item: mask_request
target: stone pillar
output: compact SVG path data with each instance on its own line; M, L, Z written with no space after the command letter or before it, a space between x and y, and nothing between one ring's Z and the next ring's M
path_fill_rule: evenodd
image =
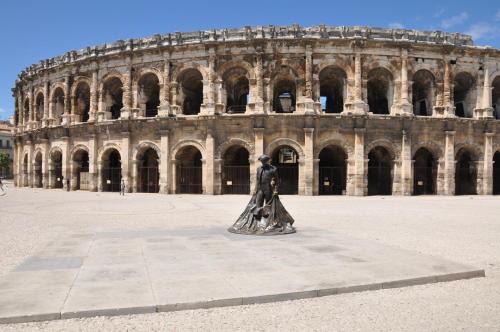
M392 195L402 195L402 181L401 183L402 177L402 170L401 172L402 164L402 160L398 158L393 161L392 179L393 179L392 191Z
M130 169L129 165L130 157L130 133L128 132L122 132L122 140L121 159L122 177L124 181L126 188L126 192L131 192L131 186L129 169Z
M210 55L208 61L208 77L203 80L203 102L200 109L200 115L213 115L215 112L214 94L215 90L214 88L215 74L214 70L215 66L215 60L214 49L209 50Z
M493 154L494 156L493 149L493 141L494 133L488 132L484 134L484 153L483 176L483 181L482 192L478 192L478 194L491 195L493 194Z
M412 194L411 188L413 183L412 168L411 143L411 138L404 129L402 133L401 158L401 195L405 195L408 196Z
M481 90L479 86L478 87L477 103L480 105L474 111L474 118L493 118L492 95L492 89L490 81L490 72L487 61L485 61L484 66L483 73L484 71L483 86ZM478 93L482 91L482 94Z
M305 169L299 170L299 174L303 174L302 181L303 195L307 195L309 196L313 195L313 188L315 179L314 176L314 128L304 128L304 132L305 136L304 141L304 163L299 165ZM299 182L299 188L301 185Z
M399 111L401 115L413 115L413 105L409 102L408 97L408 57L408 52L405 48L401 52L401 89L399 107Z
M49 99L50 101L49 90L49 82L47 78L45 78L44 87L44 110L42 120L42 127L46 127L49 126L49 121L48 121L50 117L49 110L50 112L50 106Z
M27 172L28 176L28 186L32 188L34 187L34 181L35 183L34 175L33 158L34 144L31 140L27 142L28 148L28 168Z
M123 119L129 119L130 117L132 106L132 71L131 60L129 57L128 61L129 65L127 71L124 76L123 93L122 100L123 104L123 108L121 109L120 118Z
M351 109L353 114L358 114L362 115L368 113L368 104L363 100L362 89L362 71L361 56L360 52L355 52L355 71L354 76L355 80L354 89L354 101L351 108L346 108L345 112L348 112L348 109Z
M48 189L53 189L55 186L55 180L54 167L52 159L49 156L48 167Z
M204 162L202 172L203 183L202 184L204 194L214 194L214 178L215 174L214 163L214 153L215 145L214 138L211 132L208 130L206 137L205 146L205 150Z
M132 159L130 162L129 167L131 171L130 182L130 187L129 191L135 193L139 192L140 189L138 185L138 169L140 161L136 160L137 159Z
M303 99L299 105L299 109L301 109L303 113L313 114L315 110L314 107L314 103L312 90L313 86L313 64L312 49L311 45L306 45L305 58L306 61L305 66L305 96L301 98ZM311 189L311 196L312 194L312 187Z
M160 130L160 156L159 171L160 175L159 184L160 188L159 189L160 193L167 194L171 188L168 175L169 173L169 130Z
M94 192L98 190L97 175L98 175L97 164L97 148L96 135L92 134L90 135L89 136L88 144L89 150L89 190Z
M454 195L455 191L455 153L454 149L455 139L455 131L445 131L445 135L444 169L444 186L443 195Z
M250 160L250 190L251 194L254 190L257 182L256 176L256 172L259 165L259 161L257 160L264 152L264 128L254 128L254 150L255 152L252 160ZM277 161L272 161L275 162Z
M14 177L16 186L21 187L23 186L22 177L23 174L22 169L22 163L23 153L22 155L23 148L21 140L15 139L15 147L16 151L14 161L14 165L15 173Z
M70 82L70 76L66 74L65 81L64 104L64 108L62 118L62 125L69 125L71 121L70 122L71 116L71 98L70 93L71 89Z
M103 180L102 176L103 162L102 160L97 160L97 191L102 192L103 190Z
M97 117L98 107L98 71L96 68L92 73L92 77L90 91L90 103L89 118L88 122L95 122Z
M70 158L69 153L70 149L69 142L69 137L66 136L61 138L62 142L61 146L62 152L62 166L63 184L63 188L64 190L68 190L67 184L67 180L70 179L70 183L71 185L70 166Z
M34 126L33 122L34 118L34 105L35 103L33 99L34 99L33 86L32 82L30 82L29 87L28 95L29 101L29 105L28 124L28 129L35 129Z
M160 104L158 112L158 117L167 117L171 114L170 107L170 91L171 87L170 82L171 78L170 61L170 54L167 52L164 53L163 75L163 79L160 85ZM165 193L167 192L163 191L160 187L160 192ZM167 182L165 180L165 185ZM161 172L160 177L161 179Z
M171 173L170 181L170 185L172 195L177 193L177 174L176 176L177 170L177 162L179 162L175 159L172 159L170 162L170 166L169 166L171 170L170 175Z
M48 139L42 139L43 150L42 169L42 180L43 188L47 189L48 187L49 189L49 179L48 174L49 176L48 163L50 158L49 154L50 148Z
M320 159L316 158L314 158L313 161L313 174L312 178L313 182L312 186L313 188L313 195L319 195L319 180L320 182L319 175L319 165Z
M444 157L437 160L437 177L436 182L437 180L436 187L437 195L445 195L445 161Z
M455 108L454 105L452 98L452 86L450 70L450 64L447 58L445 60L444 78L443 91L444 114L442 114L442 116L449 117L454 117Z
M352 179L347 181L353 183L353 188L349 195L360 196L365 195L367 190L365 178L365 159L364 154L365 128L354 128L354 151L353 162L354 166L351 173Z
M255 94L251 96L251 104L253 104L253 113L260 114L264 113L264 95L263 78L262 57L262 53L257 53L256 58L255 77L256 75L256 85ZM247 108L246 112L249 112L250 108Z

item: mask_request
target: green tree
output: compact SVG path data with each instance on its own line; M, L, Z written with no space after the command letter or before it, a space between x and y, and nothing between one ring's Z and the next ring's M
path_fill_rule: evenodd
M0 168L8 168L10 164L10 159L8 154L3 152L0 152Z

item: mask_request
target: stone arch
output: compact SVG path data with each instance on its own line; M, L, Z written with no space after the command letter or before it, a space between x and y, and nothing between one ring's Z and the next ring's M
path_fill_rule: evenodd
M217 73L217 79L222 80L224 73L234 68L240 67L246 70L248 77L246 77L250 80L255 80L256 78L254 67L248 62L244 60L231 60L229 61L224 63L218 68Z
M34 111L35 121L41 121L44 116L45 110L45 95L41 89L37 89L34 94L35 97L34 101Z
M126 81L123 74L117 71L113 70L106 73L100 80L99 87L99 91L101 95L103 92L104 84L108 81L114 78L115 78L119 79L123 86L124 84L125 86L125 81Z
M135 107L139 107L141 116L152 117L157 116L160 103L160 97L162 82L162 77L155 68L144 68L137 74L137 78L134 82L133 91L135 91Z
M59 89L61 89L63 92L65 96L67 93L65 84L62 82L57 82L53 84L52 84L50 88L49 99L51 101L53 101L55 92Z
M267 145L265 149L265 153L269 155L271 155L278 147L283 146L289 146L293 148L297 153L299 156L299 160L304 160L305 156L301 145L296 141L292 139L286 138L279 138L274 140Z
M438 162L438 158L432 150L421 145L413 154L413 195L423 195L436 194L437 190L437 180Z
M205 159L206 153L206 151L204 145L198 141L189 139L190 140L184 140L180 141L171 148L171 153L172 159L174 162L179 151L188 146L193 146L199 150L202 156L202 159Z
M121 157L122 153L121 149L119 145L115 143L106 143L105 145L100 148L99 148L97 156L98 156L97 161L100 162L105 158L106 154L109 154L113 148L114 149L117 150L120 154Z
M367 71L367 78L366 76L367 84L366 88L367 94L367 99L370 112L374 114L390 114L395 94L394 79L396 76L387 66L379 66L372 68Z
M327 113L340 113L343 111L344 105L347 99L347 91L348 81L347 83L348 75L343 68L336 65L329 65L331 66L324 67L318 74L320 93L320 101L324 106L322 104L322 109ZM321 100L322 97L325 100Z
M444 156L442 148L437 143L430 141L423 141L425 142L421 142L412 145L412 156L414 156L417 151L421 148L424 148L430 151L436 159L436 161L443 158Z
M63 150L58 146L54 146L49 149L49 153L48 156L50 160L52 158L54 153L58 152L59 153L63 156Z
M222 159L226 151L230 148L234 146L240 146L245 148L249 153L249 157L254 159L258 157L259 156L255 156L255 153L253 145L246 141L246 140L238 138L230 138L218 146L215 154L215 158L218 159Z
M87 146L83 144L78 144L72 148L70 152L71 160L75 159L74 158L75 153L76 153L81 150L82 150L90 154L89 151L90 151L88 147L89 146Z
M342 140L340 139L330 139L320 143L320 144L316 146L314 154L316 160L317 158L318 160L320 152L325 148L331 146L337 146L343 149L346 154L347 154L348 158L352 157L354 153L354 148Z
M455 161L455 195L476 195L481 190L478 190L478 184L481 182L479 178L480 172L477 162L482 158L480 149L476 146L469 144L460 144L456 146L454 159Z
M345 72L348 79L354 78L354 73L353 66L350 64L348 59L338 58L338 57L334 59L327 59L323 60L318 64L316 65L315 74L315 75L319 75L323 70L329 67L335 67L339 68Z
M365 159L368 159L368 155L371 150L378 146L385 148L389 153L393 161L397 159L397 156L401 155L400 154L400 150L391 141L387 139L378 139L371 142L366 146L365 153Z
M412 76L411 92L413 108L413 114L423 116L428 116L432 115L432 110L436 94L436 78L432 71L423 68L414 72Z
M192 61L189 62L181 63L176 64L176 68L173 70L172 75L172 82L178 82L179 76L185 71L190 69L194 69L198 70L201 74L203 78L203 80L208 80L209 76L208 69L200 64Z
M455 115L459 117L473 117L473 110L476 106L477 94L476 88L478 83L477 74L472 72L467 69L462 69L459 71L455 71L452 78L453 82L453 103L455 107Z
M90 114L91 85L90 79L82 76L78 77L72 87L71 96L72 108L71 112L73 113L75 122L87 122L89 118Z
M455 145L455 160L457 157L458 153L462 150L466 150L470 153L473 158L474 161L481 161L484 159L483 156L483 150L481 146L475 143L469 142L465 142L463 143L459 143Z
M143 141L134 147L132 155L133 160L138 160L143 152L150 148L156 151L157 154L160 159L161 157L161 151L159 147L154 143L150 141Z
M90 88L91 86L91 80L89 77L85 76L77 76L75 78L71 88L71 92L70 96L73 98L74 98L77 91L78 86L82 83L86 83Z

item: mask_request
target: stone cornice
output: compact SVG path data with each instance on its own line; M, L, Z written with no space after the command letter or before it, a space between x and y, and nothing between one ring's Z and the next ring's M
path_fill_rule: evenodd
M270 26L247 27L232 29L217 29L193 32L178 32L161 35L157 34L149 37L124 40L67 52L65 54L41 61L28 67L19 74L19 79L25 79L50 69L87 60L96 60L102 57L124 54L141 51L158 49L168 47L186 45L207 44L248 41L271 40L345 40L360 41L369 40L386 42L431 45L438 45L454 47L472 47L477 49L480 47L474 47L471 36L458 33L448 33L440 31L431 32L403 29L388 29L357 26L348 27L344 26L337 27L322 25L310 27L303 27L298 25L286 26ZM496 50L488 47L481 47L487 49Z

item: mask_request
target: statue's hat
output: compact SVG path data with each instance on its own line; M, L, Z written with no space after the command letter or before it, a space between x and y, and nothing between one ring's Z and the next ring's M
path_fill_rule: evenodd
M271 158L267 155L266 154L262 154L258 159L260 161L269 161Z

